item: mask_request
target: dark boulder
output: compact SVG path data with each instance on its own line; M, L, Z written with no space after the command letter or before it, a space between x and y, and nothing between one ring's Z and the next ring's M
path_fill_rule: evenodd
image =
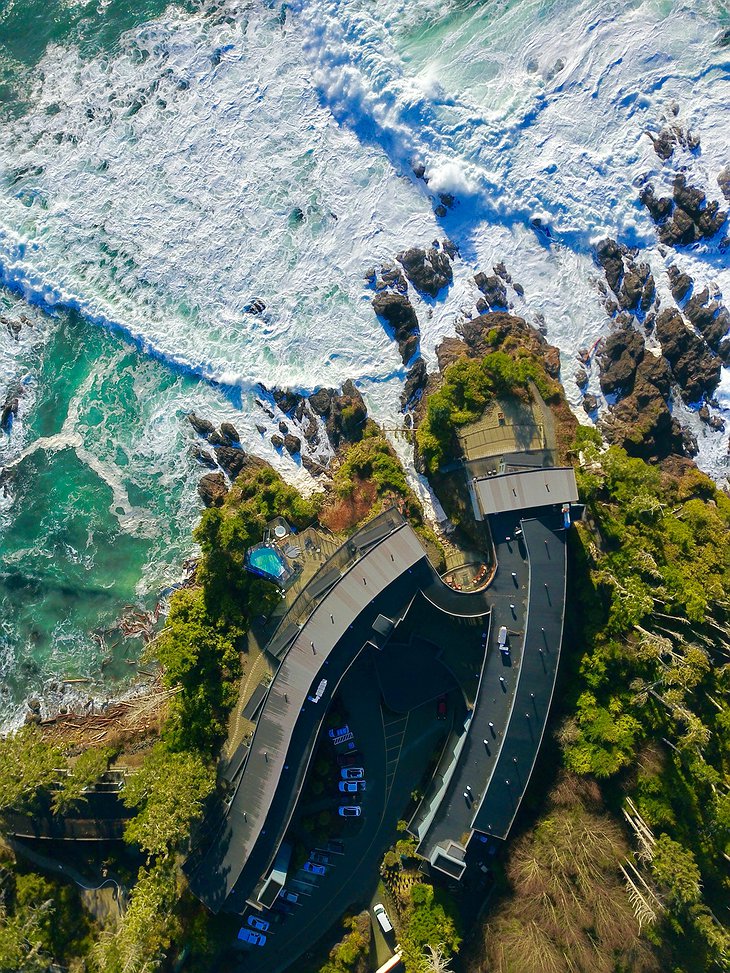
M644 340L634 328L628 326L613 332L606 340L598 356L600 371L600 385L604 394L627 394L632 388L637 366L644 354Z
M598 262L603 268L609 287L618 295L624 272L623 256L627 249L610 238L605 238L596 245L596 257Z
M730 328L730 312L716 301L709 301L709 290L705 288L701 291L693 294L685 305L684 312L694 326L702 335L710 347L716 351Z
M277 434L273 434L270 438L270 440L275 449L279 450L283 448L284 444L284 438Z
M679 270L679 268L672 264L668 268L667 272L669 279L672 295L675 301L681 302L687 296L693 285L693 280L689 275Z
M655 223L659 225L665 223L671 215L674 208L674 202L672 198L668 197L657 197L652 186L647 184L642 190L639 197L641 202L648 210Z
M205 474L198 483L198 492L201 499L206 507L220 507L224 502L228 492L228 487L223 473L219 472Z
M215 427L212 422L198 416L194 412L190 412L187 416L189 422L193 428L197 433L205 438L208 438L216 432Z
M408 363L417 349L420 333L417 316L411 304L404 295L390 292L383 292L376 295L371 302L375 313L385 321L393 331L404 364Z
M598 407L598 399L593 393L587 393L583 398L582 404L584 411L588 414L594 413Z
M19 398L17 394L13 394L13 392L9 392L0 411L0 429L6 433L10 433L13 421L17 417L19 408Z
M284 437L284 448L293 456L301 452L301 439L297 436L291 433L287 433Z
M426 364L423 358L419 357L409 370L407 374L403 392L400 401L402 410L405 411L420 395L427 383L428 376Z
M380 273L376 275L375 282L376 291L380 291L388 288L393 289L402 294L406 294L408 289L408 283L400 267L392 264L386 264L381 268Z
M579 389L584 388L588 383L588 375L586 371L583 367L579 367L576 371L574 375L574 379Z
M327 468L323 465L305 454L302 454L301 459L303 467L314 477L320 477L328 474Z
M220 426L220 433L228 445L234 445L240 443L240 436L235 426L228 422L223 422Z
M285 421L281 420L278 424L279 431L282 435L286 435L289 431L289 426Z
M442 250L432 247L427 250L416 246L398 254L397 259L401 264L409 281L420 292L436 297L441 289L451 282L453 278L451 263L448 254Z
M347 380L343 385L341 393L333 395L329 413L326 422L328 436L332 445L336 449L343 441L352 442L359 441L362 437L363 430L367 417L367 410L362 395L351 380Z
M215 453L218 464L229 476L231 480L235 479L241 471L245 463L246 455L242 449L225 445L215 447Z
M259 434L263 436L266 432L266 427L260 424L256 424L256 428Z
M719 383L721 368L720 360L697 335L688 328L680 312L674 309L666 309L657 316L656 335L661 344L663 354L669 363L675 379L689 402L695 402L712 393Z
M496 275L489 275L479 272L474 277L474 281L484 297L489 308L495 310L506 310L508 306L506 287L501 278Z
M335 394L335 390L332 389L322 388L311 394L309 398L309 404L315 413L325 418L329 415L332 398Z
M299 403L304 398L301 394L289 389L283 389L276 387L269 389L260 382L259 387L263 392L272 396L279 409L286 414L291 415L294 411ZM273 419L273 413L269 410L265 410L270 415Z

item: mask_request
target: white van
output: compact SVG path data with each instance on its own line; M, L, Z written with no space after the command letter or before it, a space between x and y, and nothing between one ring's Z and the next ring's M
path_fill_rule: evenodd
M384 906L380 902L373 907L373 913L379 924L384 934L390 933L393 929L392 925L390 921Z
M508 639L508 635L506 626L501 626L499 630L498 637L498 643L500 651L504 651L507 647Z

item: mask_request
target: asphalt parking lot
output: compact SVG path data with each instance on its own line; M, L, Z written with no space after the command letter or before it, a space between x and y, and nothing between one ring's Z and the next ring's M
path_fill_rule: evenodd
M363 653L342 681L339 696L362 760L368 789L357 796L363 811L361 817L345 820L341 835L342 853L325 852L330 859L324 876L306 874L301 869L287 882L287 888L297 893L298 901L283 921L272 922L264 947L251 946L242 952L238 968L248 973L277 973L295 965L302 954L302 944L308 945L322 938L348 908L367 906L377 883L381 858L394 839L397 823L403 816L413 788L419 781L433 751L450 727L452 719L437 720L433 700L405 713L396 713L383 708L373 655L374 649ZM337 793L337 781L332 781L332 802L335 807L347 796ZM263 918L270 920L272 915L265 913Z

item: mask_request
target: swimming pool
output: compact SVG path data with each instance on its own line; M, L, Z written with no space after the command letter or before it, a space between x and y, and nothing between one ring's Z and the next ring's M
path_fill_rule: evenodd
M260 546L249 551L246 559L248 566L254 570L254 572L262 574L277 580L285 574L287 569L286 564L283 558L274 548L266 546Z

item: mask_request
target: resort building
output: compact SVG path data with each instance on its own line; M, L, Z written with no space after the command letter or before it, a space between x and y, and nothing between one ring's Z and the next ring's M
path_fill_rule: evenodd
M256 723L251 737L242 741L229 756L227 774L233 791L216 821L209 821L208 842L196 850L185 865L192 890L214 911L242 912L247 903L259 909L270 907L286 882L289 853L285 838L329 704L347 670L367 647L379 654L389 646L397 647L399 627L413 615L436 612L438 626L457 647L463 641L464 625L479 639L481 661L475 690L467 694L466 718L450 732L429 788L409 827L419 841L419 851L435 868L457 879L464 874L471 835L506 838L530 776L547 719L558 664L565 602L565 509L577 498L572 470L531 469L484 479L501 486L473 486L474 505L489 522L496 559L493 578L482 572L483 588L469 592L455 590L437 576L415 531L395 510L386 511L352 537L324 563L299 594L267 642L264 650L274 665L273 679L259 687L255 706L246 704ZM278 537L268 553L250 558L251 568L274 579L282 576L277 554L283 538Z

